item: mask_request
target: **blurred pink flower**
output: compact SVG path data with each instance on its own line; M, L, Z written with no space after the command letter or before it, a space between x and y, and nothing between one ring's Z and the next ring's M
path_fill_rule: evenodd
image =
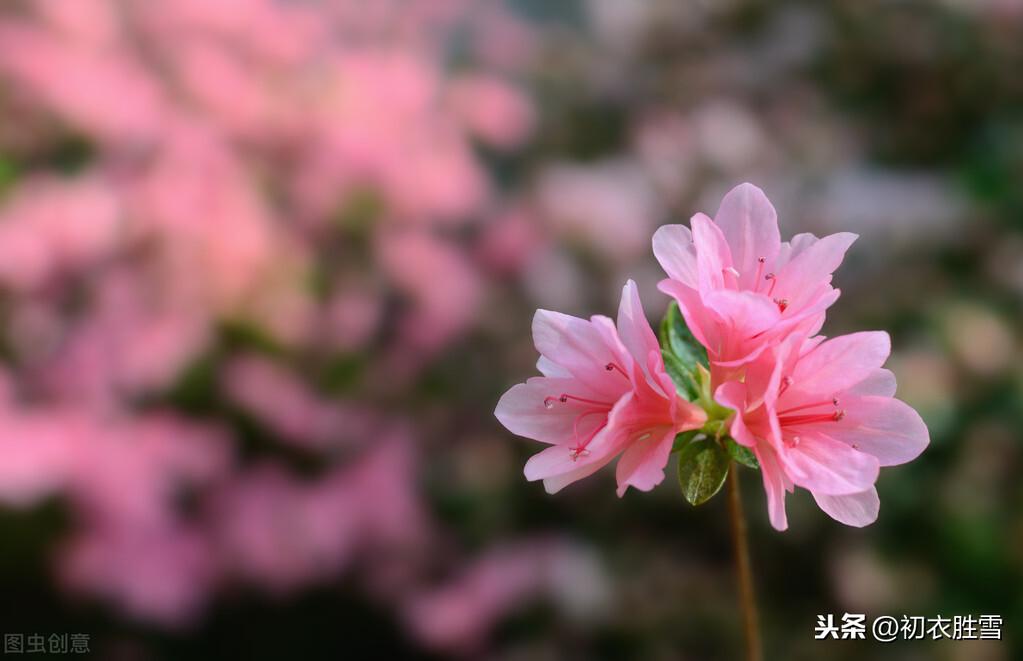
M661 290L675 298L691 331L707 349L716 386L773 344L792 334L814 335L824 321L824 312L841 293L830 285L831 276L857 235L843 232L819 239L809 234L796 235L790 242L781 243L775 210L761 190L750 184L741 184L725 195L714 221L700 213L691 218L692 230L682 225L666 225L657 230L653 239L654 254L669 277L660 283Z
M914 409L894 398L895 376L881 367L890 353L890 340L885 332L862 332L829 339L795 336L757 358L747 369L744 381L730 381L718 387L714 398L737 411L731 421L731 433L736 441L752 449L758 458L767 495L771 523L778 531L787 528L784 495L796 485L810 490L821 509L839 522L858 527L872 523L877 518L879 503L874 485L880 467L905 463L917 457L929 443L928 429Z
M609 161L595 164L579 165L560 164L548 167L541 172L537 185L537 202L542 213L557 232L570 238L579 238L608 257L621 261L632 259L648 246L649 234L664 212L659 198L650 182L637 164L627 161Z
M532 599L545 598L566 611L575 610L592 620L604 605L608 595L602 570L583 550L561 541L542 539L499 546L488 551L441 584L414 592L404 605L405 617L412 632L427 645L436 650L464 655L478 652L486 637L500 619ZM576 603L585 598L586 604Z
M518 146L528 135L534 122L532 106L521 92L498 78L476 75L462 77L452 82L450 91L453 109L466 125L467 129L477 135L482 140L496 147L506 149Z
M309 449L325 450L351 443L353 438L361 439L369 431L368 416L325 400L312 391L306 384L285 368L266 359L251 355L234 358L225 367L222 380L226 393L231 399L284 440Z
M369 450L352 465L335 469L318 480L301 481L288 475L279 466L265 465L238 476L218 494L211 511L220 549L235 575L261 585L276 593L288 592L315 581L336 576L360 553L369 555L397 547L413 548L424 539L425 521L412 486L414 467L407 442L385 432L381 444Z
M28 180L21 184L0 209L0 278L6 285L21 290L36 290L50 283L58 276L70 276L109 257L122 244L122 204L115 191L96 176L85 176L72 179L41 177Z
M630 280L623 289L617 326L607 317L595 316L589 321L540 309L533 320L533 338L541 357L536 367L544 374L512 387L499 401L494 415L513 433L554 445L529 459L524 470L528 480L542 479L548 493L555 493L574 481L590 475L621 454L617 467L618 496L622 496L629 486L646 491L660 483L677 432L701 427L707 418L702 409L680 398L670 377L666 374L658 342L644 315L635 284Z
M183 626L191 623L200 612L217 580L218 568L214 565L207 538L197 529L180 525L141 526L134 523L130 525L95 527L74 537L62 550L61 578L70 589L89 592L117 603L125 612L139 619L157 621L170 626Z
M396 231L383 234L378 243L380 264L392 280L396 288L410 298L414 307L403 321L401 331L407 344L420 350L433 351L463 330L472 320L480 295L479 277L466 258L448 241L417 231Z
M55 34L25 20L5 17L0 22L0 72L16 79L24 89L62 119L100 140L116 144L129 143L148 143L156 137L165 112L161 89L135 58L111 40L103 17L93 25L79 23L80 33L65 35ZM70 20L70 12L64 12L64 17Z

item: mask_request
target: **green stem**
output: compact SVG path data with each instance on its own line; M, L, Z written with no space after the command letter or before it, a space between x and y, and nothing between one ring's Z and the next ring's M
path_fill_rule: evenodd
M737 464L732 460L727 480L729 484L729 513L735 553L734 557L739 587L739 598L743 619L746 656L747 661L762 661L762 652L749 549L746 524L743 510Z

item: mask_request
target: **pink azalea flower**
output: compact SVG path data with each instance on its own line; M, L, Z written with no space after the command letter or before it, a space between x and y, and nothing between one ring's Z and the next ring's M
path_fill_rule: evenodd
M929 443L928 429L915 410L893 397L896 387L893 373L881 367L890 353L890 340L885 332L861 332L829 339L795 336L762 355L748 367L744 381L729 381L716 389L715 400L737 411L731 420L731 433L737 442L752 449L760 463L771 523L779 531L787 527L784 503L785 492L798 485L810 491L821 509L834 519L857 528L874 522L880 506L874 486L880 467L905 463L917 457Z
M825 311L841 293L830 285L831 276L857 235L842 232L819 239L810 234L798 234L789 242L781 242L775 210L761 190L748 183L737 186L724 197L714 220L699 212L691 220L692 230L680 224L659 227L653 238L654 253L669 277L660 283L660 289L676 299L693 335L707 348L715 384L719 385L770 346L795 331L809 337L819 330Z
M676 433L701 427L707 418L703 410L680 398L670 377L666 374L658 342L644 315L635 283L630 280L624 287L616 327L610 318L598 315L587 320L539 309L533 320L534 343L541 356L536 367L544 374L512 387L500 400L494 414L511 432L553 445L530 458L524 472L529 481L542 479L548 492L553 494L572 482L590 475L621 454L617 467L618 496L622 496L629 485L647 492L664 479L664 470Z

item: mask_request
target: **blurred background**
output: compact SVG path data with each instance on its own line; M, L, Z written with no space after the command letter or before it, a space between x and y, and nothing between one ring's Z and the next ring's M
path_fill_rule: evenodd
M538 306L584 316L613 313L624 278L636 278L654 323L667 307L649 245L655 227L715 210L724 191L747 179L763 187L778 209L783 233L852 231L861 235L835 278L844 295L828 315L827 335L873 328L892 332L899 396L922 412L933 442L919 461L881 472L881 518L863 531L835 524L801 490L789 499L790 530L771 530L757 473L743 475L768 659L1023 659L1023 457L1023 3L1019 0L863 0L854 4L801 1L544 0L4 0L0 8L0 626L3 634L87 633L94 657L114 659L265 658L733 659L741 647L724 498L695 510L682 501L672 473L655 492L615 498L609 470L550 498L520 470L539 444L507 434L491 415L501 392L535 372L529 321ZM814 642L816 615L846 611L877 615L1001 614L1003 641Z

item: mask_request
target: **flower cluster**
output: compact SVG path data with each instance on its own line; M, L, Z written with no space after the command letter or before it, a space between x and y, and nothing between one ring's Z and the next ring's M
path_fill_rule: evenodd
M531 458L524 469L528 480L542 479L549 493L592 473L620 454L616 477L620 497L629 486L648 491L663 480L665 466L673 448L681 449L680 480L695 469L683 463L707 447L726 459L700 463L700 483L722 484L729 455L761 470L772 526L783 531L787 526L784 498L796 485L809 490L823 511L844 524L863 527L877 519L879 503L875 485L880 467L901 464L916 458L929 443L928 430L917 412L896 398L894 374L882 367L891 349L885 332L863 332L827 339L819 334L827 309L841 294L831 284L832 274L857 236L843 232L822 238L802 233L782 243L775 210L759 187L744 183L726 194L714 219L697 213L689 226L663 225L653 236L653 252L667 274L659 289L675 299L682 319L675 324L690 341L667 332L660 345L644 317L634 282L624 288L616 326L599 315L587 321L540 309L534 318L533 331L542 375L510 389L499 402L495 415L511 432L553 445ZM714 490L686 496L695 503L713 495ZM713 476L705 467L725 466ZM706 368L692 358L705 355Z

